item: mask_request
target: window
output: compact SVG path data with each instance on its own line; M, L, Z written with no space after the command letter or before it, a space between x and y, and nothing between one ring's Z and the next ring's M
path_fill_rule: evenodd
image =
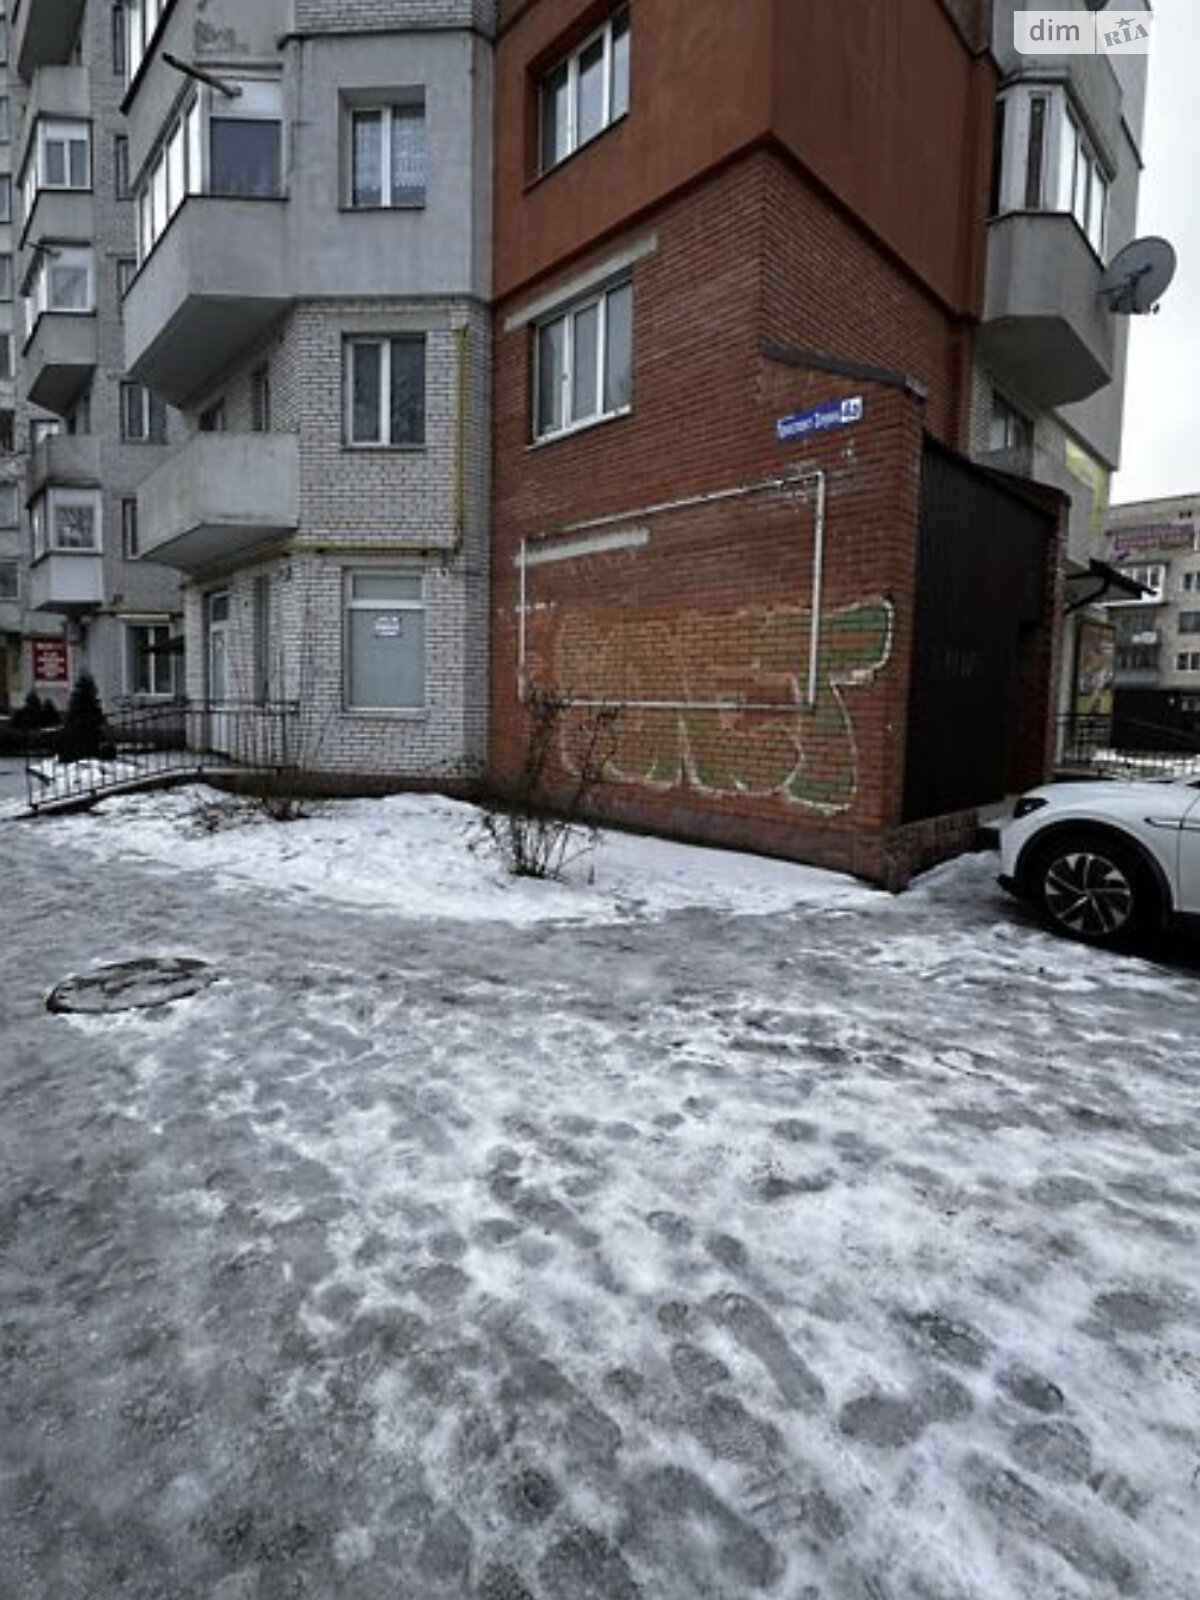
M32 448L36 448L49 438L59 435L64 430L60 418L33 418L30 423L30 440Z
M1178 619L1178 630L1180 634L1191 634L1200 633L1200 611L1180 611Z
M265 704L270 696L270 664L271 642L270 609L270 581L266 575L257 575L253 581L253 696L256 704Z
M0 486L0 527L10 528L18 525L19 519L19 510L18 487L15 482L2 482Z
M142 696L169 697L175 693L175 667L176 653L173 645L170 626L167 622L126 623L126 693Z
M13 298L13 259L11 253L0 253L0 300L9 301Z
M26 329L31 332L38 318L45 313L85 315L95 311L94 258L92 248L82 246L47 246L37 249L25 296Z
M1193 571L1182 574L1182 588L1184 592L1189 593L1200 591L1200 573Z
M0 560L0 601L15 601L19 599L19 566L15 560Z
M140 552L138 521L138 503L136 497L122 498L121 505L122 531L122 557L127 560L136 559Z
M167 130L134 195L137 205L139 260L144 260L188 195L203 194L231 197L272 198L282 195L282 96L279 78L236 78L223 76L222 81L238 91L232 99L207 86L193 94Z
M125 53L126 74L131 78L136 75L153 39L162 16L169 6L171 0L127 0L124 9L127 14L127 41Z
M542 79L539 98L540 122L540 171L548 171L628 112L629 102L629 9L624 6L596 33Z
M540 438L629 409L631 397L632 357L632 287L627 281L580 302L562 314L537 326L535 333L535 434Z
M133 382L123 382L120 389L121 437L128 442L145 443L164 443L166 439L166 411L164 403L143 385Z
M119 199L128 199L131 193L129 178L129 141L126 135L118 134L113 137L113 164L115 197Z
M0 334L0 381L5 381L13 378L13 350L12 335L6 332Z
M418 207L425 205L427 166L425 108L422 100L409 103L353 109L350 113L350 205L360 209Z
M10 105L8 95L0 96L0 143L9 143L11 136Z
M15 445L14 413L9 410L0 410L0 451L13 452Z
M7 66L9 57L9 39L7 18L0 15L0 66Z
M223 396L200 412L198 418L198 430L203 433L222 433L226 431L226 414Z
M128 292L137 271L137 263L136 258L119 258L115 265L118 304L123 301Z
M423 445L425 438L425 337L421 335L382 339L355 339L347 342L346 373L347 442L351 445Z
M0 174L0 223L9 223L12 219L12 188L10 174Z
M1034 431L1032 421L1014 407L998 392L993 391L988 447L992 451L1006 451L1027 450L1033 446Z
M1176 669L1181 672L1200 672L1200 652L1182 652L1176 655Z
M1108 605L1143 605L1163 600L1165 590L1166 570L1163 564L1150 564L1119 568L1123 575L1142 585L1150 592L1135 598L1108 601Z
M47 189L85 191L91 188L91 130L88 122L38 118L21 180L25 218L27 223L40 191Z
M263 366L252 371L250 379L251 431L258 433L265 433L271 431L271 395L269 367Z
M35 559L51 552L99 554L101 550L101 499L99 490L71 490L63 488L53 488L45 492L32 506L33 547Z
M1105 254L1109 182L1103 166L1074 113L1066 89L1053 85L1012 88L998 102L996 127L997 157L992 196L992 214L1021 210L1038 210L1073 215L1097 254Z
M123 79L127 75L128 57L128 19L124 3L115 3L111 9L111 37L112 67L114 75Z
M425 707L425 616L422 577L397 573L354 572L347 575L346 660L346 699L350 709L404 710Z

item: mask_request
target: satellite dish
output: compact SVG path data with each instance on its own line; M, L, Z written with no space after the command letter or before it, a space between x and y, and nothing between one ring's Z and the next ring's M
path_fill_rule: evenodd
M1173 278L1176 267L1176 256L1173 246L1165 239L1151 236L1132 241L1115 256L1104 275L1099 293L1108 300L1109 311L1114 314L1147 314L1157 309L1157 305Z

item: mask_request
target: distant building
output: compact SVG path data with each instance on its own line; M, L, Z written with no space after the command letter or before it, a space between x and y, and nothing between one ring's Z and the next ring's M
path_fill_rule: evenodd
M1108 602L1107 615L1113 631L1116 707L1120 724L1140 723L1147 732L1152 729L1200 731L1200 494L1126 503L1112 508L1108 519L1106 561L1145 590L1143 596Z

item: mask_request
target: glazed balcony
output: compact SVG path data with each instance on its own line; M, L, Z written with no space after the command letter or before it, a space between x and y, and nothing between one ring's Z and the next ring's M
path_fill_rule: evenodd
M93 609L103 602L103 561L100 554L93 552L80 553L51 553L30 566L28 578L29 608L35 611L68 613Z
M59 415L69 412L90 383L97 363L97 327L94 313L45 312L40 316L24 351L24 369L26 377L26 395L29 401Z
M184 405L205 390L285 312L290 302L285 200L224 198L194 195L186 200L140 269L124 301L126 366L132 375L174 405Z
M141 555L186 572L245 557L257 549L297 531L300 508L298 435L259 433L199 433L142 482L137 495Z
M93 486L101 483L100 442L98 436L57 434L44 439L34 448L30 456L27 477L27 496L33 499L46 488L56 486Z
M1053 407L1086 399L1112 380L1115 358L1115 322L1099 292L1104 268L1072 217L1056 213L1018 212L999 217L990 224L987 287L984 315L977 337L978 353L998 378L1039 406Z
M14 61L22 78L28 80L36 70L69 62L85 6L85 0L17 0L10 8L10 59Z

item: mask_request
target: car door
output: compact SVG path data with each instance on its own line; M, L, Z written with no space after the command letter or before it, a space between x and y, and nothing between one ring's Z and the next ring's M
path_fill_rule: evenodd
M1200 788L1191 791L1195 797L1183 816L1179 841L1179 896L1177 910L1187 913L1200 915Z

